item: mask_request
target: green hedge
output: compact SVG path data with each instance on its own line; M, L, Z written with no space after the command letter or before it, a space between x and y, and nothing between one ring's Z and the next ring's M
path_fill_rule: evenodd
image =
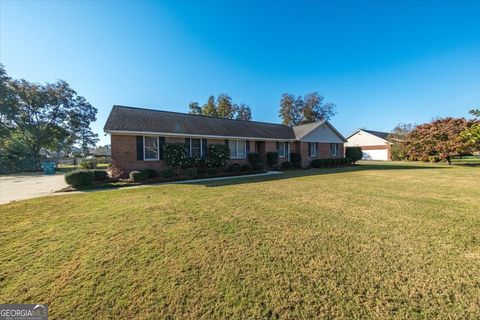
M361 148L362 147L346 147L345 152L345 156L346 158L350 158L353 162L354 163L357 161L362 159L363 155Z
M150 179L151 178L155 178L157 176L157 172L156 170L147 168L147 169L142 170L141 172L143 172L145 174L146 178Z
M290 160L295 168L301 168L302 166L302 158L300 153L291 153L290 156Z
M95 176L94 171L90 170L77 170L66 173L64 177L66 183L71 186L76 187L86 186L90 185L94 182Z
M230 151L228 147L222 144L212 144L207 146L207 162L208 166L216 168L224 167L229 161L230 159Z
M281 165L281 169L285 170L292 169L294 166L292 162L290 161L284 161L286 162L282 162Z
M261 157L258 153L251 153L247 156L248 158L249 163L252 167L252 168L262 164L263 162L262 158Z
M330 167L349 165L353 163L351 159L349 158L335 158L333 159L316 159L312 160L311 165L311 167L315 168Z
M144 181L147 179L147 175L143 172L139 171L131 171L129 175L130 180L134 182L139 182Z
M277 166L278 164L279 156L277 152L268 152L266 155L267 163L270 168L273 168Z
M105 170L95 169L96 170L92 170L94 174L94 180L97 181L106 181L108 179L108 175L106 171Z

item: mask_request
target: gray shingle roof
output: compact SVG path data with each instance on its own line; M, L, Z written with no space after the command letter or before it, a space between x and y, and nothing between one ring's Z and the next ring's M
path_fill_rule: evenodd
M389 133L377 131L362 129L361 130L368 133L369 133L382 139L387 140Z
M114 105L104 127L105 132L117 131L148 132L211 136L257 138L274 139L285 140L296 139L292 128L284 125L252 121L237 120L165 111L122 106Z
M322 124L324 121L320 122L316 122L302 125L294 126L293 128L295 135L297 139L301 139L302 138L309 133L315 128Z

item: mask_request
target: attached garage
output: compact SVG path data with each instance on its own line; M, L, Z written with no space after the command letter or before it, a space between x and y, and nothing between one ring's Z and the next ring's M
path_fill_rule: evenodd
M349 136L347 138L347 143L344 145L347 147L361 147L363 156L362 159L365 160L370 160L387 161L391 160L391 143L387 139L389 133L382 132L363 129L359 129Z
M362 148L362 152L363 156L362 155L362 160L375 160L388 161L389 159L389 150L388 148L384 149L370 149Z

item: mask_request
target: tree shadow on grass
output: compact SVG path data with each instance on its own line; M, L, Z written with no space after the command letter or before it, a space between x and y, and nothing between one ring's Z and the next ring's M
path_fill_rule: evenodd
M199 185L209 187L218 187L248 183L254 183L303 177L343 173L367 171L377 170L386 171L411 170L445 169L449 169L452 167L440 166L414 165L368 164L361 164L347 167L312 169L304 169L286 171L280 174L264 176L250 177L209 181L197 181L187 182L190 184Z

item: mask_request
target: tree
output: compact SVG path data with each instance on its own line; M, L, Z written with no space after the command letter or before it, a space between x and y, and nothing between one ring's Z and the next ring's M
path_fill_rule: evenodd
M21 137L23 143L27 145L30 153L33 158L33 167L40 168L40 151L47 151L56 150L61 143L72 145L79 141L79 132L83 131L86 134L93 135L89 127L91 122L96 120L96 109L82 97L78 95L66 82L61 80L54 83L48 83L44 85L29 82L25 80L13 80L7 77L2 65L0 73L1 82L0 105L0 116L2 127L10 137Z
M212 116L230 119L246 120L248 121L252 120L252 113L250 107L244 103L236 104L232 102L232 98L227 94L220 94L216 99L213 95L208 98L207 103L200 107L200 104L197 102L191 102L189 105L189 113L194 114L201 115Z
M324 97L317 92L312 92L304 95L295 97L291 94L285 93L281 96L279 115L282 120L282 123L286 125L292 126L311 123L331 119L336 113L336 108L334 104L324 102Z
M318 92L312 92L305 95L303 99L303 110L302 108L303 119L301 120L301 124L310 123L326 120L330 119L332 117L336 114L335 107L334 103L329 103L323 102L324 97L318 94Z
M236 114L235 119L240 120L252 121L252 115L251 110L249 106L243 103L242 103L238 105L236 104L234 105Z
M207 102L202 108L202 113L203 115L212 116L218 116L217 107L215 102L215 98L213 95L209 97Z
M189 113L193 114L197 114L198 115L202 114L202 108L200 107L198 102L191 102L189 105Z
M465 130L462 134L462 138L463 138L465 142L472 146L476 151L480 150L480 109L472 109L474 110L470 110L470 114L471 114L477 118L478 118L478 120L474 120L475 123L470 127Z
M354 164L358 161L362 159L363 155L361 148L362 147L346 147L345 152L345 157L351 159Z
M226 94L220 94L217 99L217 116L230 119L234 118L235 113L236 111L234 105L232 104L232 100L230 96Z
M391 144L391 154L392 160L405 160L406 156L404 145L404 143L407 139L407 135L412 131L415 125L410 123L399 123L390 133L387 137L387 139Z
M279 115L282 120L282 124L290 126L294 126L298 121L297 116L298 118L298 113L295 108L295 98L292 94L284 93L281 98L280 102L280 106Z
M404 143L406 156L411 160L422 160L427 161L431 157L438 157L447 161L448 164L451 164L451 157L472 152L472 146L465 141L461 135L464 131L476 123L462 118L446 118L435 120L429 123L423 124L416 127L408 134Z

